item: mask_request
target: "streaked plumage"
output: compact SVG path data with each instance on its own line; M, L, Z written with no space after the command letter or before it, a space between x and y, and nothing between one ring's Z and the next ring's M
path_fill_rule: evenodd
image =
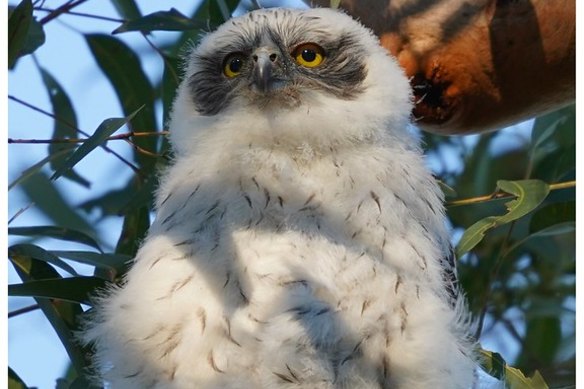
M164 174L157 196L157 216L123 285L103 294L83 340L96 343L96 367L113 388L468 388L473 383L473 345L468 341L465 306L457 291L448 235L444 222L441 192L425 167L417 139L407 131L411 105L410 86L395 61L386 54L370 31L344 14L328 9L302 10L273 9L258 10L228 22L204 38L187 59L186 77L179 89L170 124L175 161ZM318 52L302 52L305 43L317 44ZM321 53L322 64L310 66Z

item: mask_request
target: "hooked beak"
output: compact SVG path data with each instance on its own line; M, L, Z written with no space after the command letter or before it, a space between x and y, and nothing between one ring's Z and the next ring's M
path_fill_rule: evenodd
M278 58L279 56L274 49L260 48L252 56L254 64L251 87L257 91L262 93L266 93L274 89L275 89L275 81L277 81L273 76L273 71L278 65Z

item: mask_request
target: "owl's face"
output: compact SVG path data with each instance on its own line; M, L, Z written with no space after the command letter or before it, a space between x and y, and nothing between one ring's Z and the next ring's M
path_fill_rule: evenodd
M363 83L367 74L367 41L363 42L361 29L340 29L329 21L313 12L287 9L273 9L252 12L240 18L231 20L206 39L192 57L195 70L188 80L195 108L203 115L215 115L235 100L261 105L276 105L287 108L300 106L306 94L317 93L330 95L340 99L354 99L363 89Z
M280 143L326 143L370 137L372 132L390 127L405 128L411 108L410 89L402 70L380 45L377 38L367 29L347 15L331 9L290 9L274 8L254 11L229 21L205 37L186 60L186 73L174 105L170 128L175 151L187 151L196 145L195 137L216 135L224 140L229 136L238 136L242 144L249 143L245 136L277 136Z

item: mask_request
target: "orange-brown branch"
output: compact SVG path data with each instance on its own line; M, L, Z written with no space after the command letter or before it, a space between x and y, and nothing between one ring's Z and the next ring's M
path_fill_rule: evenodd
M566 105L574 101L575 95L575 0L342 0L341 6L368 26L379 36L382 44L396 57L411 79L416 98L422 100L415 106L414 115L421 119L416 123L426 130L446 134L457 134L483 132L509 125ZM314 0L315 5L327 6L330 0Z

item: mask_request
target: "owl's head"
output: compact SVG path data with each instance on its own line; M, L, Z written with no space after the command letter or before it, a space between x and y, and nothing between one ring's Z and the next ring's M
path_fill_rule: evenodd
M218 136L248 143L248 137L258 137L267 141L318 144L353 142L378 136L382 130L404 131L411 109L411 91L402 70L379 44L378 40L370 31L344 13L329 9L290 9L274 8L254 11L226 22L214 32L205 36L186 59L186 72L174 105L170 126L172 142L177 153L187 152L207 137Z

